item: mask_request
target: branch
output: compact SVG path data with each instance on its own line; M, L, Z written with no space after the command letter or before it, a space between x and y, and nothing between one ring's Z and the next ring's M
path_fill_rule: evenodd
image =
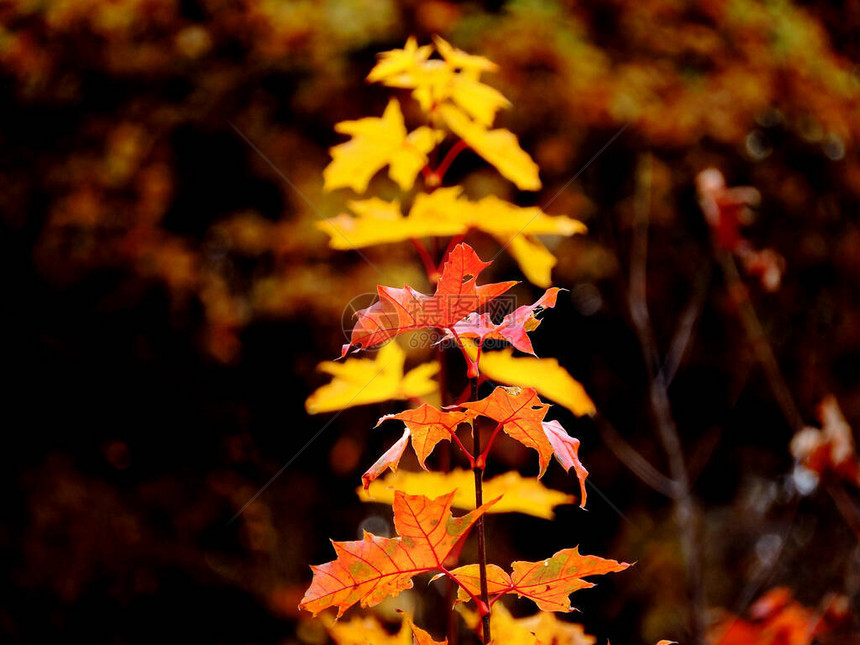
M676 499L680 492L675 482L657 470L631 445L627 442L602 413L598 412L594 418L603 441L613 453L631 472L656 491L671 499Z
M767 337L749 297L749 292L741 278L733 257L729 251L715 247L717 256L725 277L729 294L735 302L742 325L757 359L761 365L776 400L788 424L795 433L803 428L805 424L792 395L786 383Z
M675 497L676 519L687 569L688 587L691 598L690 624L692 644L697 645L704 642L706 601L705 601L694 508L683 450L668 395L668 383L660 365L659 354L647 302L647 261L652 172L652 156L647 152L637 164L635 213L632 231L629 298L630 315L641 347L649 378L649 398L659 440L667 456L670 474L677 493Z
M439 272L425 245L421 240L414 238L409 239L417 251L421 259L429 281L434 284L438 279Z

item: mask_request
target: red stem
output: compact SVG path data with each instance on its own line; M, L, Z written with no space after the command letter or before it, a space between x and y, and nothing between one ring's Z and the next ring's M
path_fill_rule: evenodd
M446 328L446 329L451 332L468 366L467 377L470 379L478 379L480 375L477 362L472 360L467 351L460 337L453 326Z
M480 468L484 468L491 448L494 441L504 424L500 421L494 429L486 446L478 457L475 463Z
M439 182L441 182L450 166L459 154L469 146L462 140L459 141L453 145L434 172L437 177Z
M454 441L459 447L468 460L470 465L470 468L474 469L475 465L475 460L473 456L470 452L465 446L457 435L456 432L452 431L451 436Z
M482 617L489 615L489 604L483 601L480 597L476 595L451 572L441 564L438 570L454 582L466 592L475 603L479 613Z
M427 248L421 240L414 238L410 238L410 240L417 251L423 263L428 279L431 283L435 283L438 279L439 274L436 266Z

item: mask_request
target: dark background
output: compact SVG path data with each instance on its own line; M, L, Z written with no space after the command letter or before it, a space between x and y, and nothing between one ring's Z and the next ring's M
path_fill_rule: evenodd
M850 424L860 418L860 231L858 227L860 106L857 54L860 3L663 2L495 3L171 1L21 2L0 7L0 95L5 114L0 131L3 414L0 635L5 643L87 639L92 642L319 642L322 637L295 608L311 575L306 565L332 559L328 538L352 539L369 516L390 520L388 507L360 504L354 494L360 475L393 438L392 430L370 432L379 415L400 409L396 403L346 410L237 520L230 519L330 417L306 415L303 400L326 379L314 367L339 352L342 308L353 296L374 290L379 276L355 254L330 251L313 221L338 214L351 194L323 194L321 176L336 121L381 113L388 93L363 83L377 52L401 46L410 33L425 43L434 32L501 65L490 79L514 104L501 118L542 167L543 191L519 195L471 153L461 155L448 176L476 196L492 192L526 205L545 204L625 123L630 125L547 210L583 218L589 234L553 242L556 284L571 289L534 336L538 356L555 356L583 383L605 419L659 469L667 469L648 411L647 375L626 304L636 167L646 155L654 161L647 291L659 349L666 351L682 310L693 296L702 302L693 340L670 393L700 512L708 605L742 613L762 590L785 584L804 605L818 607L829 592L845 594L854 609L860 584L858 541L822 486L802 497L792 483L791 432L729 297L695 193L695 174L710 165L721 169L730 185L754 185L763 196L753 222L742 230L755 249L773 248L786 261L782 285L771 293L745 275L753 304L804 421L817 426L816 405L827 393L835 394ZM636 479L607 446L596 421L561 416L592 475L589 510L560 507L555 524L519 515L490 518L494 562L540 558L565 545L638 564L573 597L588 632L623 644L682 637L688 602L671 502ZM372 262L426 291L409 244L367 249ZM512 450L497 467L533 474L532 456ZM486 280L521 279L513 260L502 255ZM230 125L237 127L314 204L313 210ZM380 173L370 191L396 197L395 186ZM553 488L574 490L555 466L545 481ZM470 240L485 258L498 248L478 234ZM856 511L857 490L840 483ZM441 634L429 608L423 622ZM539 293L526 283L519 293L526 299Z

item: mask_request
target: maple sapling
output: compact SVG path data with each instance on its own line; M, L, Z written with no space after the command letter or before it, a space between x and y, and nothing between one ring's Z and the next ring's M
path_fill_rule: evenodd
M443 187L445 175L458 155L468 149L485 159L522 191L541 188L537 165L508 130L491 128L497 111L511 104L496 90L480 81L481 74L497 69L489 59L468 54L437 37L433 45L420 46L411 37L403 49L383 53L367 80L410 92L427 121L416 129L407 130L399 100L392 97L381 116L339 123L334 129L353 138L331 149L332 161L324 172L326 190L347 187L363 194L378 171L388 166L388 175L404 191L411 190L421 175L425 192L417 193L406 216L398 202L371 198L348 202L351 212L319 222L319 228L329 235L332 248L350 249L409 240L417 251L434 293L426 294L409 287L377 286L378 301L355 314L355 324L340 353L344 363L323 363L320 367L335 378L308 398L309 414L397 398L413 400L413 408L380 417L377 427L403 423L402 435L362 475L362 500L379 490L379 501L391 502L397 537L387 538L365 533L361 540L333 543L337 559L312 568L315 575L299 607L315 614L336 607L338 617L355 604L368 608L413 586L413 577L429 572L457 587L450 604L473 603L476 613L473 621L466 612L463 618L478 630L485 645L491 641L491 616L515 624L498 601L509 593L533 601L542 612L570 612L569 594L594 585L583 578L624 570L630 565L564 548L543 561L512 563L509 571L487 561L484 521L487 514L519 510L551 519L553 505L574 499L533 482L537 503L517 504L517 488L527 486L516 472L496 478L485 484L506 493L484 503L484 473L495 443L504 435L537 452L540 479L553 457L579 480L580 506L585 507L587 471L578 457L579 441L569 435L558 420L545 420L551 408L540 395L559 402L576 415L593 414L594 407L584 390L554 359L537 359L529 334L539 328L541 312L556 306L561 289L550 286L554 257L535 235L572 235L586 230L580 222L564 216L550 216L535 208L523 208L491 196L472 202L459 186ZM546 291L536 302L513 309L497 323L485 307L510 290L517 282L478 283L489 266L464 239L472 230L489 234L510 250L528 280ZM438 361L418 367L403 375L404 356L395 339L403 333L429 330L436 333ZM444 440L471 468L473 495L467 502L462 494L464 470L430 473L426 461ZM445 351L454 346L465 362L469 386L458 398L436 386L431 376L446 373ZM390 495L393 478L378 488L387 469L394 478L402 456L411 444L423 473L410 474ZM457 566L465 539L474 527L478 541L478 562ZM569 634L573 626L549 619L542 621L544 639ZM436 643L405 614L403 620L417 643ZM433 258L425 239L448 240L441 258ZM453 138L441 162L433 168L429 154ZM381 346L375 360L351 357L355 353ZM496 645L508 643L516 628L497 634ZM473 444L468 448L458 433L468 426ZM504 351L483 351L499 341L511 346ZM435 394L448 405L440 406L422 397ZM481 388L491 381L499 383L480 398ZM483 443L481 423L493 424ZM455 504L469 511L458 517L451 512ZM448 637L456 638L456 622L450 620ZM530 356L514 357L514 349Z

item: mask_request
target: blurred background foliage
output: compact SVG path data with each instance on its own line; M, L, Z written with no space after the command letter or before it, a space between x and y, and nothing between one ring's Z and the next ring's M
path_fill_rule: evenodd
M377 52L401 46L410 33L426 43L434 33L501 66L488 80L514 102L501 119L542 167L543 191L520 195L470 153L459 156L448 176L477 198L490 193L584 219L589 235L547 241L559 260L553 281L571 291L535 335L538 355L555 356L583 382L606 420L661 470L665 466L648 413L646 370L627 310L626 290L638 166L646 156L652 167L648 293L658 346L665 351L687 302L700 303L695 336L670 392L701 512L708 606L741 614L770 586L786 585L803 605L819 608L830 593L844 594L856 610L860 585L860 549L848 523L822 487L798 492L789 445L792 434L752 350L716 262L695 192L695 175L709 165L721 169L730 185L751 185L761 192L761 207L743 233L755 248L771 249L782 259L779 288L746 275L753 303L805 422L816 425L816 404L832 392L850 424L860 419L860 154L860 78L858 74L860 2L758 0L525 2L202 0L9 0L0 5L0 70L5 118L0 133L0 187L5 435L0 543L5 587L0 619L3 642L44 642L59 637L121 643L187 639L193 642L323 642L318 628L300 621L296 606L310 575L306 565L331 559L327 536L348 540L360 527L385 532L391 509L356 502L357 478L392 437L368 429L396 404L351 409L338 417L237 519L235 514L328 420L305 415L303 401L325 378L314 367L340 350L344 306L383 279L355 253L331 252L313 222L343 210L349 191L323 194L321 174L337 121L381 114L388 93L363 83ZM579 542L585 551L639 563L577 601L587 631L623 644L683 637L687 599L671 503L634 477L602 440L594 421L565 420L582 442L582 457L600 494L590 495L590 512L559 508L557 524L520 516L492 518L494 560L531 559ZM389 245L365 250L386 277L428 288L409 245ZM380 173L370 189L378 196L397 198L396 186ZM518 278L515 262L502 255L491 278ZM502 459L529 472L525 456L511 447ZM620 134L571 185L566 183L625 126ZM476 238L480 255L496 253L495 241ZM553 471L551 486L570 491L570 481ZM856 514L857 491L847 487L848 502Z

